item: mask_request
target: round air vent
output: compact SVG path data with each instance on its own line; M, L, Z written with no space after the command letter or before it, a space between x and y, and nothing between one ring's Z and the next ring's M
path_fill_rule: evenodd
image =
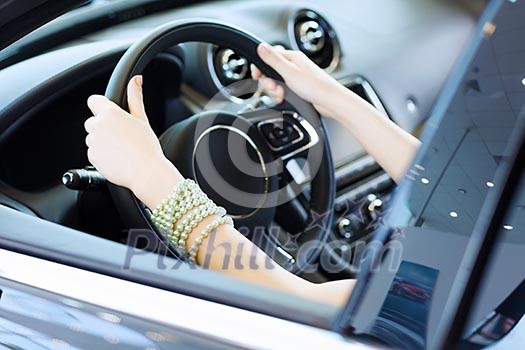
M228 48L219 47L215 45L210 45L208 53L208 64L212 78L217 88L221 92L233 101L245 100L253 97L254 93L243 93L246 91L255 91L258 84L251 79L250 62L245 58L237 54L232 50Z
M311 10L300 10L292 17L289 23L289 32L291 44L294 49L302 51L319 66L324 69L331 72L338 66L341 54L340 47L335 31L325 19L315 12Z
M220 48L215 52L214 62L214 66L222 85L227 85L247 78L249 71L249 65L248 60L236 54L233 50L226 48Z

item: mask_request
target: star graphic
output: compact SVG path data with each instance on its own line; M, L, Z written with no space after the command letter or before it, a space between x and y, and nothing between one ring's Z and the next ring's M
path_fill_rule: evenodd
M385 226L385 220L383 215L379 215L376 217L374 217L374 219L368 223L365 229L368 230L374 231L380 228L386 227Z
M368 224L366 228L368 229L377 230L377 229L387 227L386 219L388 212L389 214L389 209L384 211L379 211L373 216L373 220Z
M324 231L332 224L329 222L330 214L329 212L322 214L320 214L312 210L310 213L311 215L311 220L309 224L305 229L304 231L307 231L312 229L319 228Z
M369 220L364 216L368 206L370 204L366 197L356 200L348 199L344 200L344 206L345 210L340 216L340 217L349 219L353 222L362 224L363 225L367 225Z
M355 209L357 207L361 207L362 205L363 204L358 201L355 201L349 198L345 199L342 205L344 209L344 211L341 215L341 217L347 217L351 215Z
M298 249L299 248L299 244L297 242L298 239L301 235L301 233L294 235L290 233L286 232L287 240L284 244L283 247L287 249L294 250Z
M397 239L405 238L405 232L404 232L407 227L408 226L396 226L395 228L394 226L394 231L392 235L392 238Z

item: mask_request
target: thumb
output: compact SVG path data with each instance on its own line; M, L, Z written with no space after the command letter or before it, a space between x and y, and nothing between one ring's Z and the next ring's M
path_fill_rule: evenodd
M251 67L251 72L252 78L253 80L257 80L263 76L262 72L253 64L251 64L250 69Z
M270 66L285 79L289 74L290 70L294 67L292 63L288 60L278 51L266 43L258 45L257 52L258 54L263 61Z
M142 86L143 82L143 78L140 74L132 78L128 84L127 91L128 101L128 105L130 113L133 116L147 121L147 117L143 100Z

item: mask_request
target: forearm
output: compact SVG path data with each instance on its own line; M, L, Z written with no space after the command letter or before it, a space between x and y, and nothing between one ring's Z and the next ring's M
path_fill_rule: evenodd
M376 109L351 91L343 86L300 51L282 51L274 49L267 44L263 44L258 47L258 53L260 57L283 77L286 85L303 99L313 104L322 115L333 118L338 121L352 133L357 140L364 148L396 182L400 182L408 169L420 144L417 139L380 114ZM253 73L254 79L260 79L260 85L264 91L272 97L276 103L281 103L285 90L273 81L262 76L260 70Z
M135 182L130 189L147 207L153 210L166 198L170 195L177 184L184 179L176 167L166 158L158 159L156 158L151 160L150 164L144 164L144 166L140 173L135 175Z
M103 96L95 95L89 98L88 105L93 113L93 117L88 118L84 125L88 134L85 141L88 148L88 159L110 182L128 188L151 209L159 209L155 212L154 220L173 242L190 253L190 258L196 258L198 263L239 278L300 296L326 302L341 303L344 298L326 298L324 291L331 285L314 285L286 271L272 261L260 249L234 229L223 224L231 224L227 217L216 220L225 213L198 192L193 183L186 183L175 197L169 198L183 177L164 155L158 139L148 122L142 96L142 77L136 75L128 85L128 104L131 113L125 111L114 103ZM216 251L221 244L231 249L222 254ZM206 239L206 235L218 225L222 225ZM204 239L201 251L197 250L200 239ZM173 225L180 219L184 220L174 229ZM176 198L186 203L183 208L180 204ZM217 215L207 218L212 213ZM166 198L172 199L163 203ZM344 291L340 291L340 295L344 295Z
M222 225L210 234L208 238L203 241L196 258L197 264L206 268L224 273L232 277L290 294L320 302L339 306L345 301L353 286L353 281L340 282L336 284L329 283L321 284L315 284L305 280L287 271L277 264L257 246L232 227L227 225ZM141 185L136 185L133 193L151 209L156 208L164 199L170 195L175 187L183 178L176 168L166 163L161 163L150 167L151 171ZM206 218L191 232L187 240L187 250L199 238L206 227L219 217L214 215Z
M368 103L352 92L339 84L330 95L330 105L325 108L333 119L341 123L357 140L363 147L394 180L399 183L403 178L407 171L420 145L420 141L409 133L398 126L379 112Z
M257 284L283 292L323 303L340 306L345 302L353 287L354 281L348 280L335 283L314 284L295 275L286 270L276 263L272 259L253 243L232 227L226 226L220 226L208 239L203 245L197 259L198 264L209 269L222 272L230 276L249 282Z

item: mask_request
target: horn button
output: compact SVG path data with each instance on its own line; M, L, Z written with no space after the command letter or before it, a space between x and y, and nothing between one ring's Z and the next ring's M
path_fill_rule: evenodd
M215 203L226 208L229 214L237 221L249 222L249 225L258 224L264 225L272 220L277 200L278 176L282 171L282 162L274 157L272 152L266 145L266 141L257 128L245 119L233 114L222 112L204 112L172 126L160 138L165 154L179 169L184 176L193 178Z

